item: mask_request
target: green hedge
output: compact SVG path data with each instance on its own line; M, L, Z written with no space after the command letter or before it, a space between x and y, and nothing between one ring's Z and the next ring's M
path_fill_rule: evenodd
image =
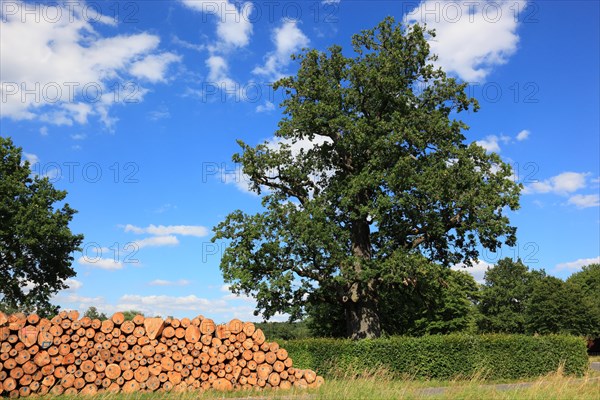
M583 338L561 335L538 336L514 335L463 335L455 334L418 337L396 337L380 339L356 341L337 339L309 339L288 341L281 344L289 353L296 367L313 369L326 377L340 376L383 369L397 377L448 379L473 376L482 372L487 379L514 379L539 376L558 370L559 365L564 364L564 374L581 375L589 368L585 342Z

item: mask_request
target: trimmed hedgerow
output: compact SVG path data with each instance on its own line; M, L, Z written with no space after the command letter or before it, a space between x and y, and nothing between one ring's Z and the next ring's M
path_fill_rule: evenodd
M369 340L355 341L340 339L313 339L293 340L282 343L282 347L287 349L296 367L312 369L327 377L367 373L379 370L384 370L398 377L449 379L472 376L482 374L489 379L514 379L540 376L555 371L561 366L566 375L581 375L586 371L588 363L584 338L562 335L535 336L517 335L463 335L455 334L418 337L395 337Z

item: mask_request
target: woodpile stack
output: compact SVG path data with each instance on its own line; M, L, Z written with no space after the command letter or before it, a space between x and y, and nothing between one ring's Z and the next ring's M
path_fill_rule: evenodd
M0 312L0 396L18 397L36 394L92 394L102 391L114 392L203 390L209 389L224 390L264 388L318 387L324 380L312 371L294 368L286 350L274 342L266 342L264 333L252 324L235 319L226 324L217 325L210 319L199 316L193 319L149 318L138 315L130 321L125 321L123 313L118 312L105 321L84 317L80 319L77 311L64 311L50 320L34 315L15 314L8 316Z

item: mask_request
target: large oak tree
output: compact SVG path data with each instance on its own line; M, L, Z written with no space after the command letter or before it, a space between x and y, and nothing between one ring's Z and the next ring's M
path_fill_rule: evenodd
M504 242L513 246L516 231L505 214L506 209L518 209L520 186L510 179L512 169L495 154L488 154L480 145L464 143L466 124L455 118L457 113L478 108L477 102L465 94L466 84L458 82L433 65L435 57L430 54L426 36L435 34L418 25L403 26L388 17L374 29L361 32L352 38L353 56L346 56L338 45L325 52L307 50L294 57L300 64L297 76L283 78L274 84L286 94L282 104L285 114L275 134L277 140L253 147L241 141L242 152L233 156L250 180L252 189L263 196L264 211L253 215L237 210L216 227L214 240L225 239L228 244L221 262L221 268L233 291L253 294L257 300L258 311L268 318L277 312L291 313L292 319L301 316L305 305L333 297L344 307L348 335L354 338L377 337L381 332L377 289L383 283L406 282L410 270L434 261L446 266L462 262L469 266L477 257L481 246L494 251Z

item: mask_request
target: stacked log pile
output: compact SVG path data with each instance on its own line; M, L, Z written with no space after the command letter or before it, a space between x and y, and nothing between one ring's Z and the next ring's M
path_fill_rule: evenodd
M313 371L294 368L288 353L275 342L266 342L264 333L252 324L235 319L226 324L217 325L210 319L199 316L193 319L149 318L138 315L130 321L125 321L123 313L118 312L105 321L84 317L80 319L77 311L63 312L50 320L31 315L15 314L8 316L0 312L0 396L23 397L35 394L92 394L102 391L116 392L205 390L212 388L218 390L265 388L318 387L324 380Z

